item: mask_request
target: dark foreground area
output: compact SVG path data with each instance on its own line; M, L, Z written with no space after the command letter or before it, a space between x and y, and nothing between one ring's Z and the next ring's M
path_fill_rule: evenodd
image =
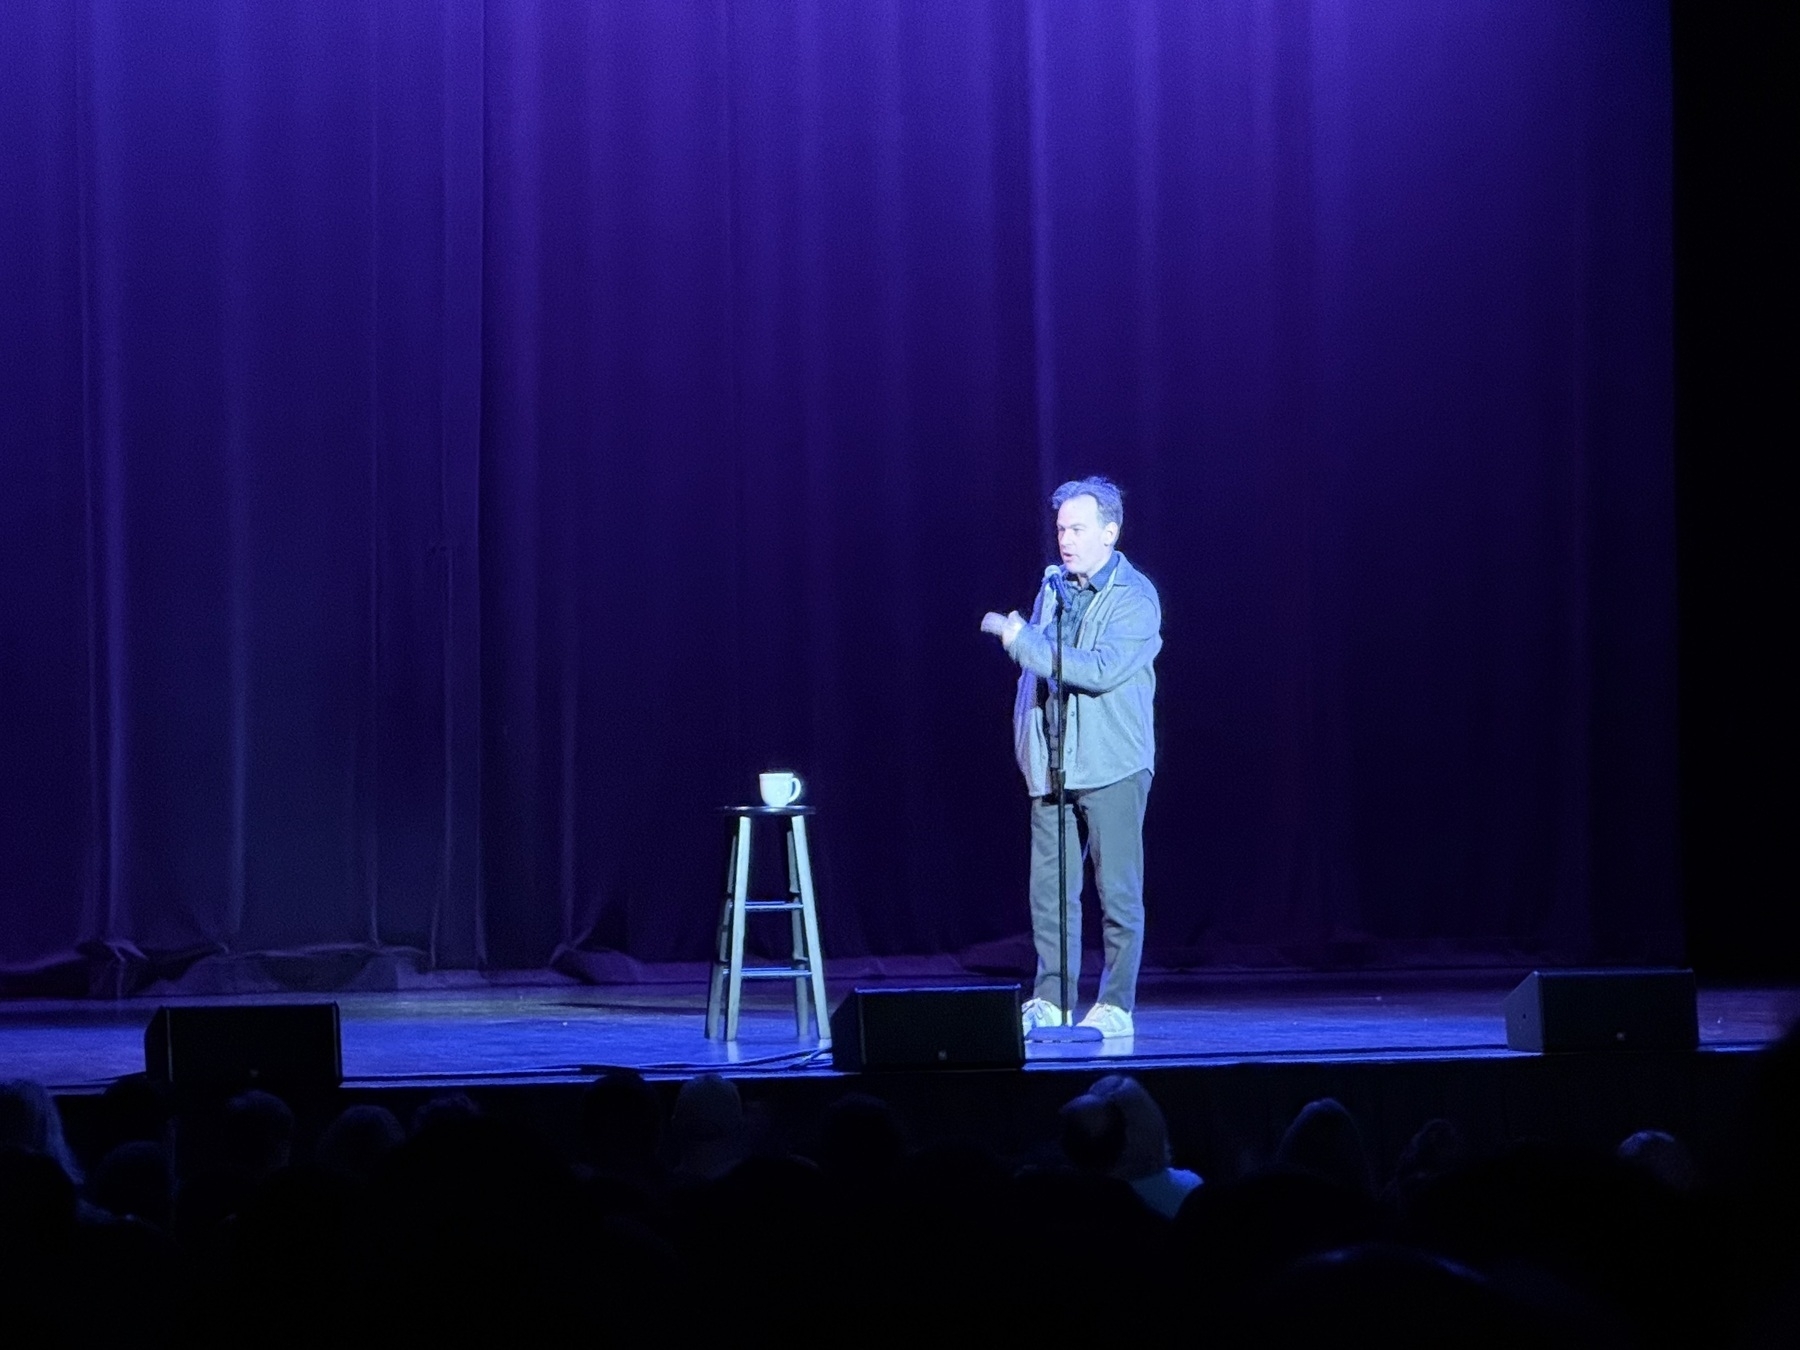
M476 1336L514 1344L729 1337L952 1343L1132 1336L1210 1344L1663 1346L1788 1344L1799 1321L1800 1040L1791 1035L1742 1064L1740 1101L1710 1103L1717 1139L1703 1167L1681 1137L1650 1127L1599 1145L1534 1135L1527 1122L1482 1118L1479 1105L1401 1124L1319 1098L1257 1136L1211 1142L1204 1177L1169 1142L1193 1133L1134 1076L1077 1070L1018 1076L1060 1089L1032 1131L994 1120L979 1090L955 1128L918 1126L883 1079L813 1081L822 1105L808 1115L766 1109L776 1084L704 1075L666 1084L617 1068L582 1089L568 1130L458 1091L420 1091L403 1113L373 1101L290 1102L266 1092L184 1101L134 1074L64 1106L29 1079L0 1089L0 1260L11 1345L433 1344ZM1405 1136L1394 1157L1368 1140Z

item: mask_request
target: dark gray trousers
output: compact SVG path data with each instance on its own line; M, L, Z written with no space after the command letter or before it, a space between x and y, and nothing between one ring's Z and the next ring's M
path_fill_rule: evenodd
M1090 858L1103 913L1104 966L1097 1000L1132 1011L1142 954L1144 925L1142 827L1151 777L1150 770L1142 770L1115 784L1066 793L1069 882L1068 934L1072 1003L1079 980L1081 961L1081 893L1084 855ZM1057 814L1053 796L1031 799L1030 910L1038 962L1034 996L1061 1006L1057 870Z

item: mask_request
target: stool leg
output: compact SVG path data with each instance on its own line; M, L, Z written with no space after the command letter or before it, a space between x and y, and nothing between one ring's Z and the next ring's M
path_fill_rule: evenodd
M709 1040L718 1037L723 1009L725 981L729 962L731 916L735 907L734 902L738 848L736 831L733 831L729 849L727 875L715 938L712 966L710 972L705 1034Z
M796 880L799 888L813 1000L818 1016L820 1048L829 1048L831 1040L823 960L819 937L813 881L804 817L792 817L792 835L796 858Z
M746 911L751 838L751 818L746 815L739 818L735 850L733 882L725 1037L729 1042L737 1039L742 990Z
M792 962L796 967L810 970L801 911L795 910L790 912ZM806 979L797 978L793 982L794 988L797 1035L803 1039L810 1033L808 983ZM797 857L791 825L786 842L790 896L796 900L800 898Z

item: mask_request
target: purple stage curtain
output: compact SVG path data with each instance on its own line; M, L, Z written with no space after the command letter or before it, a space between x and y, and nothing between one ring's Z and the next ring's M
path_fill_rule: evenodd
M342 984L376 966L603 971L706 956L725 864L717 805L751 796L759 769L797 769L813 803L826 951L842 961L947 953L980 967L1023 958L1026 810L1007 729L1012 671L977 619L1030 601L1057 481L1105 471L1128 490L1123 546L1164 595L1159 764L1147 829L1151 962L1330 966L1672 958L1682 948L1675 881L1669 32L1659 6L1592 0L1145 1L405 0L289 6L222 0L11 0L0 23L0 978L10 988L138 989L159 980Z

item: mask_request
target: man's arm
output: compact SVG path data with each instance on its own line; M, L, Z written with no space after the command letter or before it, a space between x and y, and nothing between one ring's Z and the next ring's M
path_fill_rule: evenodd
M1034 603L1031 620L1027 621L1015 610L1003 615L991 611L984 615L981 624L982 631L999 637L1004 648L1011 654L1018 635L1030 625L1041 623L1046 606L1047 586L1040 586L1038 596Z
M1151 663L1160 650L1160 605L1141 590L1131 589L1121 595L1118 607L1107 623L1103 640L1091 650L1065 644L1063 655L1063 680L1067 686L1090 693L1105 693L1120 686ZM1025 624L1007 647L1010 655L1019 665L1048 680L1053 673L1055 637L1034 626Z

